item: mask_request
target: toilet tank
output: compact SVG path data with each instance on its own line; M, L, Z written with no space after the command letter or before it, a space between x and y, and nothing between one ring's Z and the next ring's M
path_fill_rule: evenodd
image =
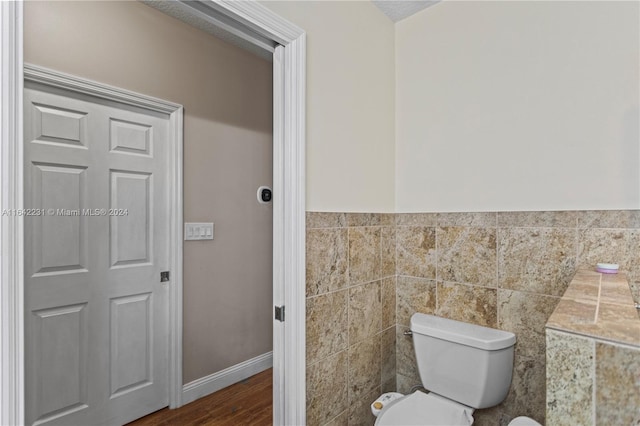
M492 407L502 402L508 393L511 382L516 336L512 333L425 314L416 313L411 318L411 327L418 369L424 388L447 398L477 409Z

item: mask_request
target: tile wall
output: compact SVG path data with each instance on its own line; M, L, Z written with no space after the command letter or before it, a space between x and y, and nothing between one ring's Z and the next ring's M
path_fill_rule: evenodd
M556 379L549 383L548 394L553 397L547 407L550 424L561 426L586 425L640 425L640 378L637 374L640 370L640 348L617 344L588 337L547 329L548 360L547 375Z
M369 404L383 392L396 390L395 355L396 351L395 330L396 319L395 310L395 254L396 248L394 215L373 214L307 213L306 253L307 261L306 270L307 322L306 327L307 361L307 425L372 425L374 420Z
M546 419L548 424L561 426L582 425L640 425L640 320L633 304L625 273L610 275L583 269L577 272L546 326L547 364L547 392Z
M369 412L369 403L381 392L395 389L405 393L419 383L411 339L402 335L413 312L427 313L515 332L518 338L511 391L501 406L475 412L476 424L506 424L514 416L527 415L543 423L545 415L545 324L578 267L590 267L597 262L615 262L628 271L634 299L640 303L640 211L563 211L556 212L425 213L388 215L374 214L307 213L307 386L308 424L372 424L374 419Z

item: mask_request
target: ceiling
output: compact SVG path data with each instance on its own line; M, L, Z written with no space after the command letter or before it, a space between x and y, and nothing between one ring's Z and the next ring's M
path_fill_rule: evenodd
M372 0L373 3L386 15L394 22L399 21L441 1L439 0Z

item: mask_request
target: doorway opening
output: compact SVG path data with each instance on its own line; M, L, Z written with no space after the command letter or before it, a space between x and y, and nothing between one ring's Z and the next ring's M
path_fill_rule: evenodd
M274 423L303 424L305 407L304 386L304 98L304 33L296 27L254 2L205 3L189 2L197 5L200 18L219 26L228 25L251 41L256 33L278 45L274 51L274 88L274 125L274 303L287 307L287 322L281 323L274 319ZM24 316L23 298L24 292L24 262L22 254L24 221L21 217L3 218L2 227L3 256L2 263L2 310L4 317L2 328L2 409L0 416L2 423L17 424L24 422ZM3 2L2 7L2 68L3 72L2 121L2 141L3 209L20 209L24 207L23 193L24 189L21 142L23 125L22 102L23 51L22 38L23 4ZM181 404L182 392L172 388L171 402L175 407ZM181 362L174 356L172 363Z

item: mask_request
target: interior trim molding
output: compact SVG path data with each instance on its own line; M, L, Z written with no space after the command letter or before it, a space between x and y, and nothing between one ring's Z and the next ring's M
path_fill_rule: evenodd
M177 109L182 107L182 105L138 93L131 92L127 90L68 74L63 73L36 65L24 64L24 78L35 83L40 83L48 86L71 91L98 98L112 101L166 114L171 114Z
M23 253L23 217L11 214L2 214L0 230L1 243L0 284L0 375L1 379L0 392L0 424L19 425L24 423L24 350ZM0 4L0 59L1 63L0 84L1 117L0 124L1 139L0 152L0 173L2 184L0 196L2 212L12 212L23 208L23 152L22 148L23 128L23 2L2 2Z
M182 398L183 404L187 404L224 388L228 386L246 379L256 374L271 368L273 364L273 351L266 353L232 366L220 371L193 381L184 385Z
M36 83L71 91L82 94L112 101L166 114L170 114L183 107L178 104L123 89L87 79L64 73L36 65L24 63L24 79Z

